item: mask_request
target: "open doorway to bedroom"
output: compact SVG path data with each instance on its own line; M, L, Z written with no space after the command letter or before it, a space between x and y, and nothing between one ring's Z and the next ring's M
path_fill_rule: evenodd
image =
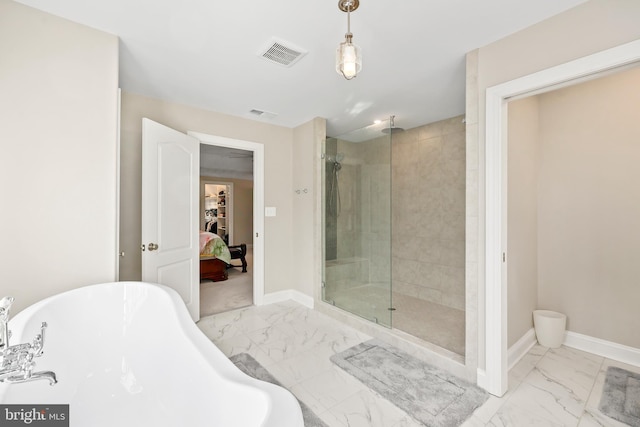
M206 144L200 144L200 306L201 317L232 310L254 304L254 271L253 255L253 196L254 184L252 151Z

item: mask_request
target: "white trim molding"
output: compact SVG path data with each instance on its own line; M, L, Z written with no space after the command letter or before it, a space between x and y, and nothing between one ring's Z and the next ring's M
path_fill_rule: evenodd
M253 202L253 228L254 234L252 243L253 247L253 264L252 271L254 272L253 283L253 298L254 304L259 306L264 304L263 300L265 291L264 256L264 184L264 145L260 143L235 139L191 131L188 131L187 134L196 138L202 143L206 144L239 149L253 152L254 160L254 166L253 175L254 179Z
M476 379L477 385L481 388L486 389L484 390L488 389L487 378L486 371L482 369L478 368L477 371L477 375Z
M515 343L508 349L508 369L510 370L518 363L537 342L537 339L535 333L535 329L531 328Z
M282 291L279 291L267 294L265 294L262 303L266 305L266 304L270 304L292 300L299 303L304 306L310 309L314 309L314 301L313 297L311 297L299 291L295 290L286 290Z
M504 257L508 257L506 242L507 227L505 214L506 206L506 153L507 136L506 132L507 104L509 99L534 93L542 93L562 85L566 85L583 81L599 74L640 61L640 40L631 42L513 80L486 89L485 146L485 201L484 224L486 235L485 241L478 244L485 249L485 320L486 328L485 335L486 385L485 389L494 395L501 396L507 391L508 384L507 343L506 263ZM478 374L478 384L482 380Z
M593 337L574 332L566 331L563 345L573 348L591 353L635 366L640 367L640 349Z

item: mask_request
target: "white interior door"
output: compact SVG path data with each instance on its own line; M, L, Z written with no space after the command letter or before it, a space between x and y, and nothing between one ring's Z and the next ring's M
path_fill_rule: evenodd
M145 118L143 120L142 145L142 279L146 282L163 284L176 290L184 301L194 321L199 320L199 245L198 241L199 209L199 140Z

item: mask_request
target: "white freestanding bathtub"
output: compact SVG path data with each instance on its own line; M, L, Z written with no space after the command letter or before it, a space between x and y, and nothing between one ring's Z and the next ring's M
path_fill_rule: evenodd
M290 392L278 386L253 379L243 373L195 326L177 292L164 286L138 282L120 282L83 287L48 298L29 307L10 320L11 345L32 341L40 329L41 322L48 322L43 355L36 359L35 371L51 370L57 374L58 383L53 385L41 380L28 383L12 384L0 383L0 401L4 404L69 404L70 426L139 426L187 426L248 427L252 426L303 427L303 421L299 404Z

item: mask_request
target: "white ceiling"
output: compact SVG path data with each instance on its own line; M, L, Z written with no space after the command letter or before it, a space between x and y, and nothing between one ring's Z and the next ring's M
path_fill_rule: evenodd
M581 3L586 0L361 0L359 9L351 14L351 26L355 42L363 50L363 71L349 82L335 72L335 49L345 36L347 16L337 8L338 1L252 0L239 1L197 0L18 0L25 4L118 35L120 39L120 85L127 91L284 126L295 127L316 117L327 118L327 135L335 136L369 125L374 120L396 115L396 125L406 129L464 113L465 53L494 41ZM273 36L309 51L306 56L289 69L261 59L257 54ZM254 109L277 113L273 119L259 118L249 112Z
M200 144L200 172L201 176L231 178L249 180L253 180L253 152L251 151L230 148L204 144Z

